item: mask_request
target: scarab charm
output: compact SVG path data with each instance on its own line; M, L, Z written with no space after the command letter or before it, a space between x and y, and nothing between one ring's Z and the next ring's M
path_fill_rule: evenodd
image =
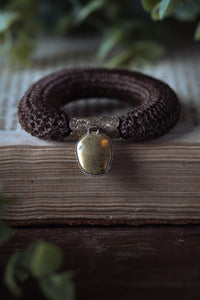
M76 145L76 149L77 157L81 170L85 173L89 175L95 176L104 175L109 170L112 160L112 143L109 137L108 138L105 134L99 133L99 130L90 132L89 129L86 134L82 136Z

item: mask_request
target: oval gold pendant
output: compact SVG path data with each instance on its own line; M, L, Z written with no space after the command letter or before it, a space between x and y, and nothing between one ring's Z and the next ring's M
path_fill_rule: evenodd
M87 134L83 135L77 143L76 146L76 152L79 165L82 171L87 174L90 175L94 176L103 175L109 170L112 160L112 143L110 139L105 135L101 133L97 132L91 132L91 134L88 130Z

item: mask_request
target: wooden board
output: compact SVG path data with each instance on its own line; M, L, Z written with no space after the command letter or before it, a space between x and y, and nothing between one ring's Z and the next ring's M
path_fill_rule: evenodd
M109 174L100 178L89 177L83 174L77 165L74 148L74 143L70 142L65 145L59 147L19 146L2 147L0 150L1 156L0 166L1 170L0 180L3 184L3 190L7 196L17 196L19 200L5 214L4 219L12 224L42 224L47 223L64 224L117 224L170 223L179 223L198 222L200 214L199 196L200 192L200 145L191 146L175 145L151 145L147 143L143 145L135 145L128 143L115 141L114 146L114 161Z
M119 300L123 299L130 300L145 300L150 299L161 300L196 300L200 298L200 276L199 272L200 268L199 254L200 250L200 226L141 226L140 228L128 227L104 227L89 228L69 227L25 228L15 229L11 240L0 248L1 254L8 256L15 251L24 249L33 239L41 238L45 240L54 242L62 247L65 257L65 262L62 270L78 270L77 274L75 278L76 300L88 299L89 300ZM24 296L22 299L39 300L44 299L33 282L28 282L23 286ZM1 289L1 298L8 300L14 299L2 284ZM2 279L4 264L3 260L0 260L0 276Z
M199 83L200 71L200 58L198 45L187 46L181 49L177 49L153 66L141 69L143 72L164 80L176 91L180 99L182 107L181 118L173 130L163 137L147 143L133 144L120 140L113 141L114 149L114 160L109 174L100 178L91 178L83 174L78 167L75 156L74 142L68 141L62 143L46 142L31 136L20 128L17 118L17 104L20 98L30 84L42 76L61 68L75 66L93 66L97 63L91 59L91 43L96 44L89 39L85 44L84 53L81 47L77 47L81 40L63 43L58 41L51 47L53 41L49 41L49 46L38 52L34 67L30 70L15 70L10 73L2 66L0 85L1 101L0 122L0 181L3 185L3 190L6 196L16 196L19 200L5 213L4 220L11 224L23 225L42 224L121 224L179 223L200 223L200 107L199 103L200 87ZM58 50L63 48L66 43L70 46L65 57L60 58L60 54ZM109 114L121 114L124 108L119 106L114 110L109 110ZM88 112L86 100L80 111ZM74 48L81 49L81 53L74 52ZM51 49L50 54L46 53L46 49Z

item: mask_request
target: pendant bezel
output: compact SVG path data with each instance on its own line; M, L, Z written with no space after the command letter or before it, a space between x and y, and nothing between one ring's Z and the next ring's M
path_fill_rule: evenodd
M76 159L78 163L79 167L83 173L89 177L102 177L106 175L108 175L108 173L110 170L113 160L113 144L111 139L105 134L99 131L101 130L98 128L94 130L91 126L90 128L88 128L86 133L80 137L78 141L77 141L75 145ZM83 168L80 163L78 156L78 153L77 148L78 144L81 140L82 139L86 136L91 134L95 134L94 133L96 130L96 134L100 134L106 138L109 141L110 145L110 159L106 169L105 170L105 171L99 174L94 174L90 173L83 169ZM89 131L92 130L92 132Z

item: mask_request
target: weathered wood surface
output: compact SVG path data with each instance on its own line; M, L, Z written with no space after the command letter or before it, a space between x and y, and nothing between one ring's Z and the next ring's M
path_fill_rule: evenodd
M200 145L185 146L181 144L177 145L153 144L146 143L138 145L117 141L114 144L114 158L112 167L108 175L98 178L87 176L80 171L76 159L73 142L69 142L58 147L51 146L9 146L0 148L0 182L2 182L5 195L18 198L17 202L10 207L5 215L4 220L11 224L25 225L32 224L131 224L172 223L179 224L200 222Z
M94 228L82 227L32 228L22 228L14 230L13 237L9 242L0 248L1 253L8 256L14 251L22 249L35 238L42 238L42 239L55 242L63 248L65 255L65 261L64 270L68 269L79 270L75 278L76 294L76 300L82 299L109 300L133 299L138 300L155 299L170 300L193 300L200 299L200 262L199 258L200 248L200 226L184 226L180 227L168 226L153 226L145 227L98 227ZM24 285L25 291L24 299L44 299L32 283ZM1 299L8 300L14 299L6 291L5 287L1 286ZM4 264L1 259L0 264L1 276L3 273Z

